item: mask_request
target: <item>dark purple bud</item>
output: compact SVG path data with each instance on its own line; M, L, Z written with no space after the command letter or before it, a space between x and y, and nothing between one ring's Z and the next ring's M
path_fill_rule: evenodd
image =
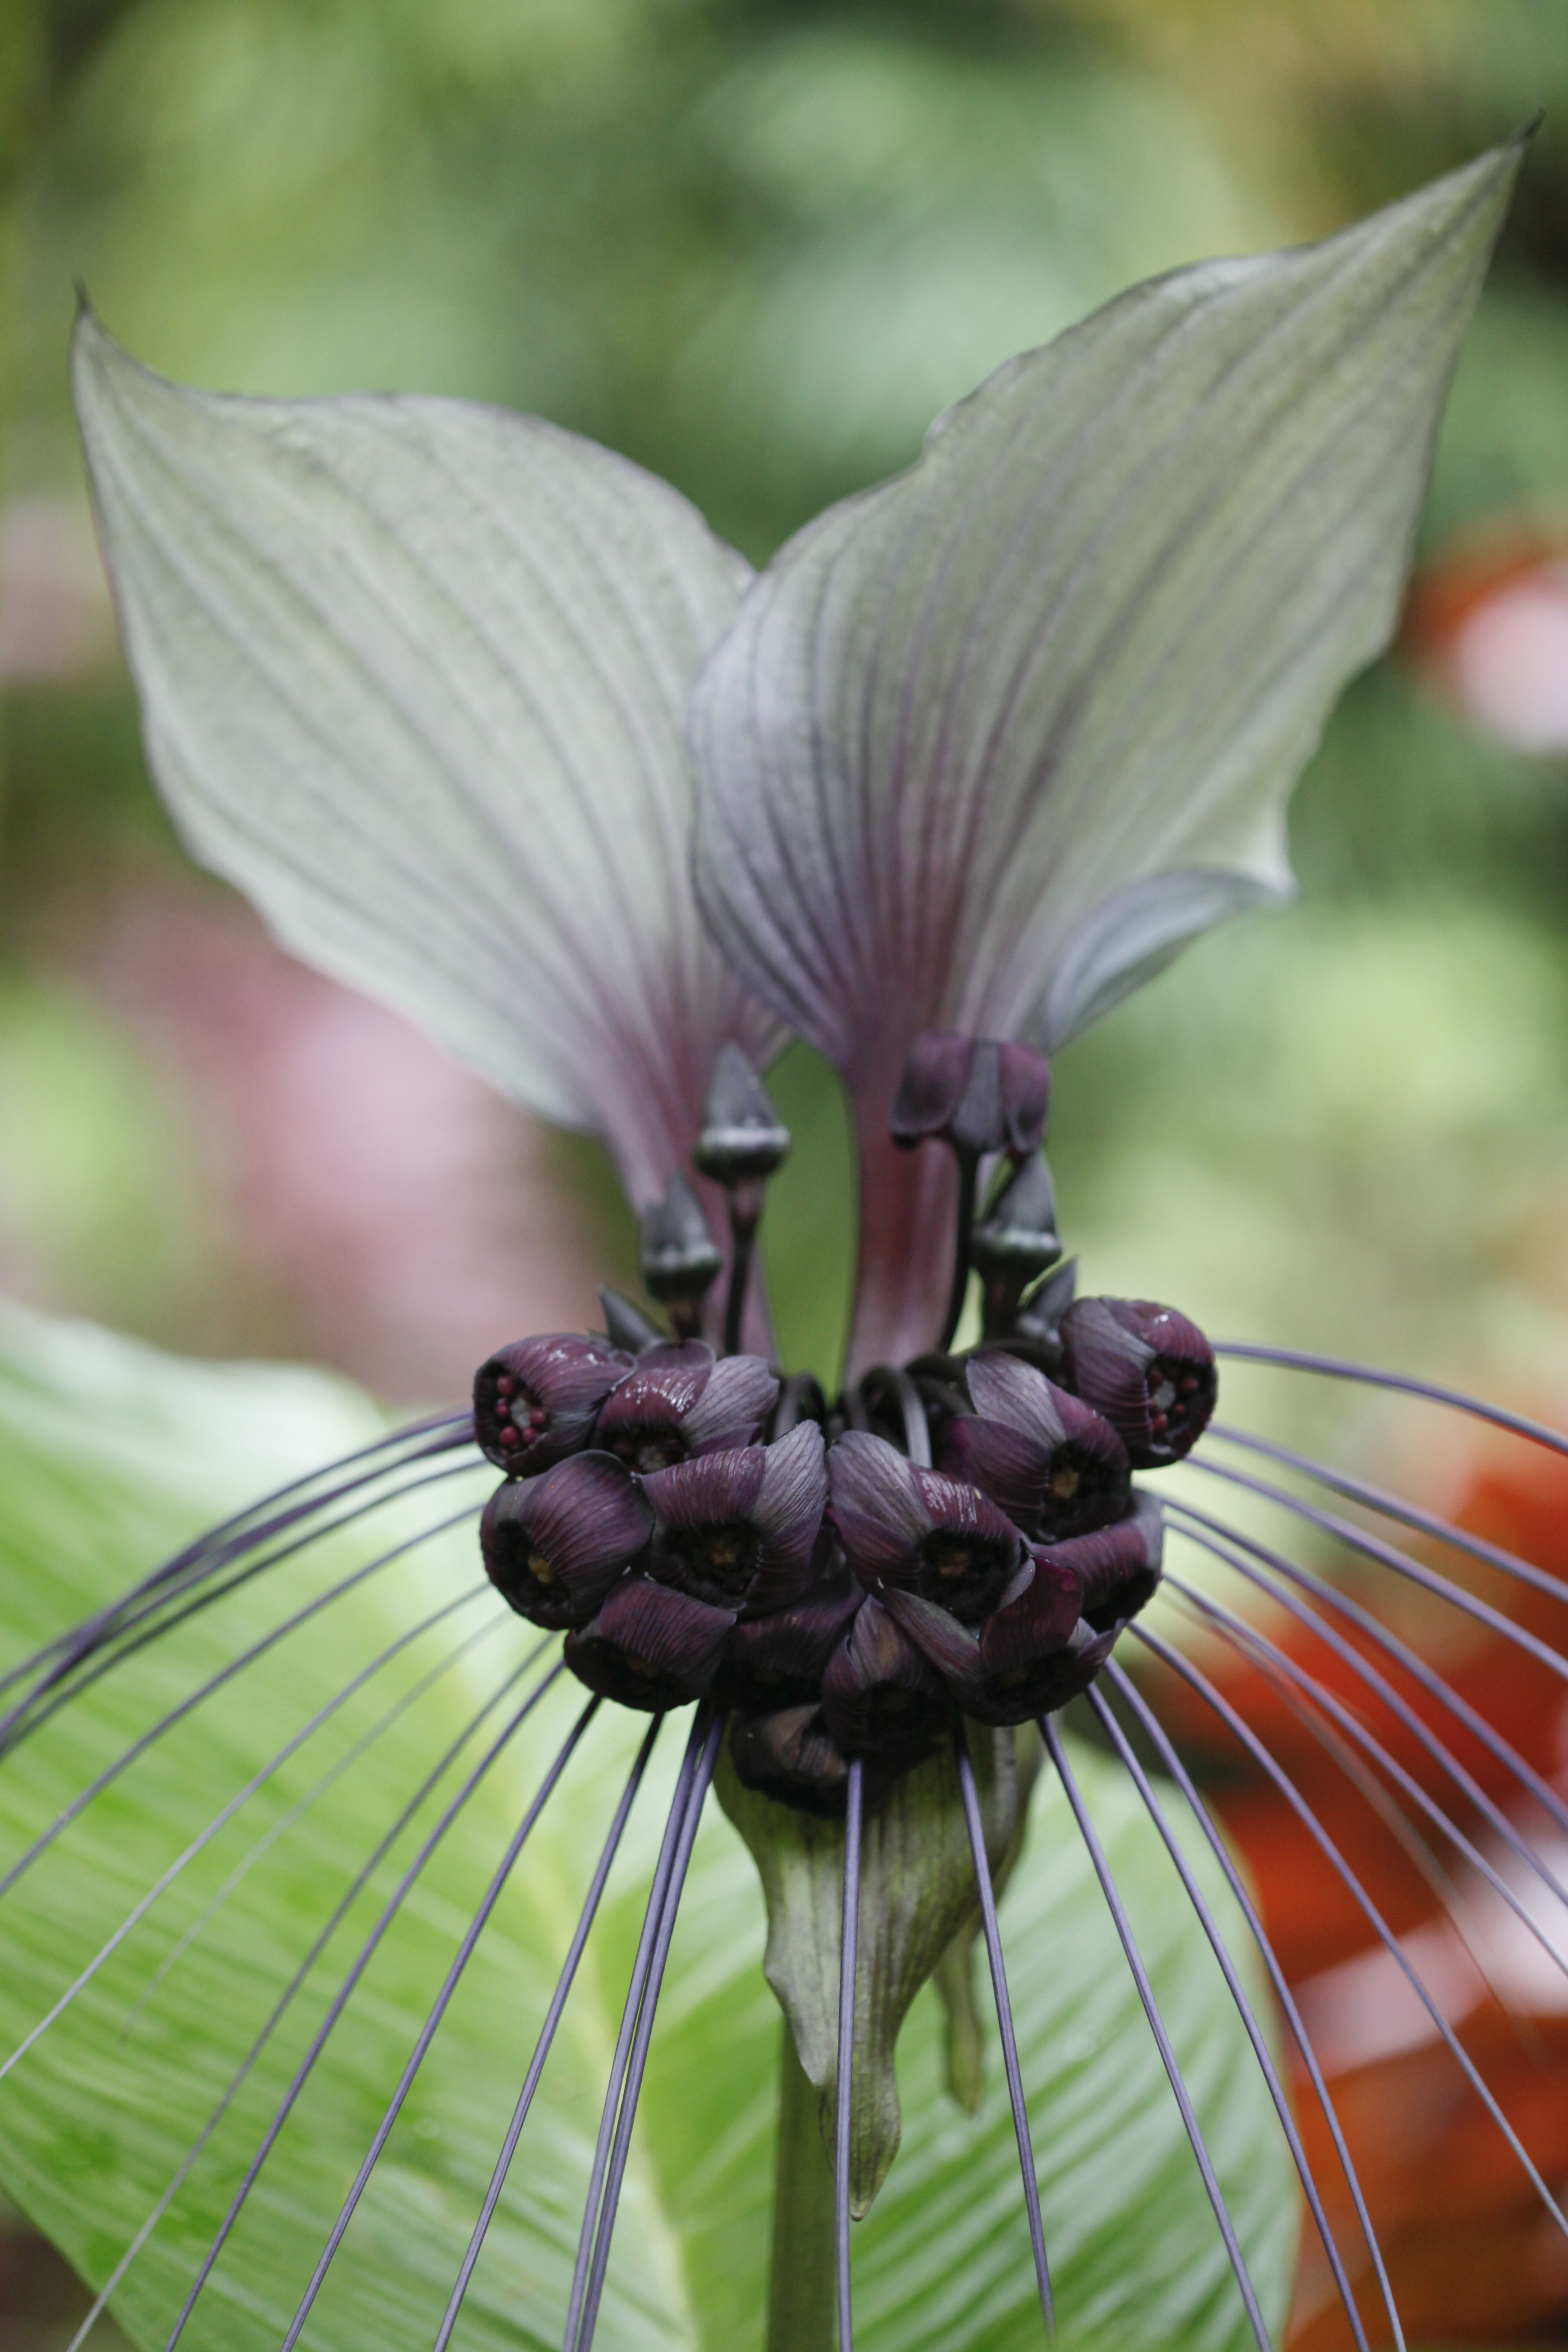
M679 1171L672 1176L661 1202L643 1212L640 1223L639 1247L641 1276L649 1294L658 1301L690 1307L700 1303L722 1266L722 1255L713 1242L700 1204L687 1180Z
M823 1714L829 1733L846 1754L879 1757L890 1762L911 1763L932 1749L952 1724L955 1710L941 1677L877 1601L868 1598L857 1612L847 1634L831 1657L821 1685Z
M1176 1310L1147 1301L1097 1297L1077 1300L1062 1318L1060 1335L1065 1352L1064 1377L1074 1391L1105 1416L1121 1433L1134 1468L1152 1468L1179 1460L1192 1448L1210 1418L1217 1393L1217 1375L1212 1349L1201 1330Z
M537 1624L554 1630L580 1626L592 1617L621 1574L643 1549L653 1528L653 1511L635 1479L621 1462L602 1452L586 1452L559 1464L540 1477L504 1483L490 1498L480 1521L480 1546L489 1580L512 1609Z
M1049 1100L1050 1067L1047 1058L1026 1045L952 1033L927 1032L917 1037L908 1055L893 1107L891 1129L894 1142L908 1150L931 1136L946 1139L960 1150L975 1155L1000 1150L1021 1160L1039 1148Z
M710 1604L756 1615L799 1600L806 1588L827 1496L822 1433L816 1424L805 1422L775 1444L713 1453L647 1475L646 1490L658 1523L658 1540L648 1566L653 1576Z
M1112 1426L1090 1406L1057 1386L1037 1369L1009 1353L995 1351L973 1355L965 1363L966 1381L978 1415L959 1417L946 1424L941 1441L941 1466L953 1477L973 1482L1033 1538L1063 1539L1121 1517L1131 1506L1131 1469L1126 1450Z
M765 1712L784 1706L817 1703L825 1669L865 1598L861 1585L843 1570L826 1581L818 1580L795 1606L735 1624L712 1690L720 1704L749 1712Z
M1078 1262L1070 1258L1053 1269L1014 1316L1011 1335L1015 1341L1027 1346L1034 1360L1059 1377L1065 1352L1060 1339L1060 1322L1075 1298Z
M714 1609L637 1574L616 1585L596 1617L580 1631L568 1634L563 1650L565 1663L591 1690L627 1706L657 1713L702 1696L711 1683L734 1619L731 1612Z
M758 1357L735 1356L718 1360L708 1343L691 1339L682 1343L660 1342L645 1349L600 1416L595 1441L641 1472L651 1473L700 1454L752 1444L775 1400L779 1382Z
M786 1158L792 1141L763 1087L740 1046L731 1042L720 1049L705 1101L702 1128L693 1151L693 1162L701 1173L728 1187L761 1182L772 1175Z
M482 1452L510 1476L536 1475L586 1444L602 1402L633 1369L633 1358L603 1339L576 1333L551 1333L526 1339L496 1353L480 1367L474 1382L475 1435Z
M837 1441L828 1456L833 1519L849 1562L868 1591L883 1593L893 1587L918 1593L967 1622L977 1622L997 1605L1020 1568L1025 1552L1016 1527L973 1485L912 1465L890 1444L868 1433L850 1432Z
M607 1332L613 1345L635 1357L647 1347L660 1343L667 1337L641 1309L613 1288L602 1286L598 1293Z
M1056 1229L1056 1203L1048 1166L1042 1153L1036 1152L1023 1162L997 1195L984 1218L974 1225L970 1241L970 1260L983 1278L1015 1282L1019 1294L1027 1283L1056 1265L1062 1255L1062 1245Z
M1074 1557L1076 1543L1093 1540L1081 1538L1068 1545L1036 1550L1032 1558L1032 1575L1021 1592L981 1627L978 1638L983 1668L987 1675L1004 1675L1031 1664L1068 1645L1083 1612L1084 1585Z
M737 1720L730 1734L731 1757L741 1784L805 1811L827 1816L843 1813L846 1802L848 1761L827 1731L820 1706L814 1700L768 1714Z

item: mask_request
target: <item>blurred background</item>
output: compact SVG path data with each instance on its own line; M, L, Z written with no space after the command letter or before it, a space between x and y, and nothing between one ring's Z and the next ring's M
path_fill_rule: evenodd
M597 1280L629 1269L627 1228L595 1152L532 1128L395 1019L286 960L232 894L186 864L149 793L85 501L65 383L75 280L133 353L194 383L284 394L393 387L462 394L544 413L666 473L756 560L824 503L910 462L938 408L1134 279L1196 257L1322 235L1546 111L1452 399L1400 643L1347 697L1295 804L1300 907L1214 938L1068 1054L1060 1067L1052 1149L1065 1224L1093 1288L1173 1297L1211 1328L1413 1366L1561 1415L1568 1387L1568 9L1546 0L902 0L872 6L737 0L0 0L0 1288L199 1354L307 1355L408 1401L458 1393L478 1357L521 1330L588 1319ZM776 1084L798 1147L770 1209L769 1253L784 1354L832 1372L849 1271L848 1146L830 1079L797 1053ZM1568 2270L1489 2222L1494 2284L1458 2316L1431 2241L1409 2266L1461 2334L1568 2342ZM1420 1454L1375 1417L1352 1444L1455 1507L1561 1545L1562 1493L1514 1490L1490 1456ZM37 2248L0 2227L0 2345L51 2346L69 2293ZM1354 1925L1299 1952L1302 1979L1344 1961ZM1561 1769L1560 1708L1538 1694L1543 1769ZM1389 2196L1413 2211L1427 2192L1393 2168ZM1300 2340L1320 2336L1305 2279Z

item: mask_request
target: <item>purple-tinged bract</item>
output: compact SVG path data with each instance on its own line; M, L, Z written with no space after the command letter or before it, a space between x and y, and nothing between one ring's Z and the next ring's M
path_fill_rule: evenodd
M556 1332L528 1338L496 1352L480 1367L474 1382L475 1437L483 1453L510 1476L535 1475L588 1444L596 1415L606 1396L633 1369L633 1359L601 1338L578 1333Z

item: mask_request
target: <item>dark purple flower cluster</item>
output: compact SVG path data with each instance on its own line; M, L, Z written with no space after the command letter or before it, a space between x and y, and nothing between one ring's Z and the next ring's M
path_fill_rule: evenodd
M476 1376L475 1426L481 1447L509 1475L485 1510L480 1537L489 1576L510 1606L537 1624L566 1633L565 1661L587 1686L626 1706L656 1711L709 1695L734 1714L733 1755L742 1778L795 1803L828 1810L840 1801L851 1755L890 1775L929 1755L960 1716L1006 1726L1059 1707L1091 1683L1126 1622L1152 1595L1160 1578L1161 1510L1131 1475L1180 1458L1203 1430L1215 1397L1213 1351L1184 1317L1146 1302L1086 1298L1065 1307L1047 1352L1056 1378L1006 1343L949 1360L929 1394L936 1465L928 1467L845 1408L780 1429L780 1382L757 1356L719 1356L702 1340L655 1341L635 1354L596 1336L551 1333L500 1350Z

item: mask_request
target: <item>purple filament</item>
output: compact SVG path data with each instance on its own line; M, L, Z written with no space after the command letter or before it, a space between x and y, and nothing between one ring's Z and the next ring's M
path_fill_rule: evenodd
M255 2182L337 2022L407 1895L454 1822L526 1718L564 1669L559 1664L551 1670L511 1717L446 1808L394 1891L331 2002L272 2118L203 2261L167 2341L164 2352L173 2352Z
M151 1603L126 1622L131 1632L144 1624L150 1629L110 1648L110 1644L128 1627L115 1625L101 1644L93 1636L104 1621L101 1615L78 1629L82 1643L58 1673L48 1676L0 1719L0 1757L8 1752L89 1686L128 1658L267 1570L276 1567L384 1506L430 1486L468 1474L477 1465L463 1464L407 1482L314 1528L258 1560L253 1560L222 1584L204 1586L198 1578ZM165 1610L165 1601L177 1601L195 1585L201 1588L181 1607ZM73 1668L84 1670L64 1688Z
M1308 1503L1285 1489L1194 1454L1188 1466L1260 1496L1340 1541L1349 1549L1380 1563L1486 1626L1532 1656L1560 1678L1568 1680L1568 1662L1510 1618L1402 1551L1361 1530L1352 1523Z
M1555 1452L1568 1455L1568 1438L1544 1424L1437 1383L1312 1353L1247 1343L1214 1342L1214 1353L1384 1388L1420 1397L1487 1422Z
M167 1889L243 1806L318 1729L392 1659L458 1608L468 1605L479 1594L477 1588L448 1603L400 1636L321 1706L211 1819L138 1902L48 2011L0 2064L2 2082L99 1972Z
M1283 2088L1255 2014L1218 1927L1134 1751L1103 1696L1091 1685L1087 1695L1089 1705L1114 1746L1173 1861L1221 1969L1258 2061L1289 2147L1309 2207L1332 2271L1337 2288L1361 2352L1371 2352L1354 2298Z
M372 2174L468 1962L524 1846L602 1701L597 1694L592 1695L569 1732L508 1844L457 1950L338 2217L279 2350L292 2352Z
M1232 1859L1219 1830L1169 1738L1127 1672L1112 1658L1104 1669L1150 1738L1165 1767L1180 1789L1219 1864L1249 1927L1302 2059L1335 2147L1370 2256L1397 2352L1405 2352L1405 2340L1384 2258L1340 2120L1297 2004L1254 1903Z
M1271 2352L1270 2342L1229 2211L1139 1949L1108 1862L1074 1779L1054 1718L1045 1715L1038 1719L1040 1731L1073 1811L1104 1895L1172 2088L1212 2207L1249 2323L1260 2352Z
M636 2031L637 2020L685 1818L694 1774L707 1733L703 1711L700 1708L693 1720L678 1776L629 1979L616 2050L613 2054L592 2168L571 2291L563 2345L571 2352L577 2339L615 2126Z
M1393 1932L1310 1805L1267 1747L1204 1673L1147 1628L1135 1624L1129 1629L1140 1642L1185 1680L1224 1721L1289 1803L1368 1920L1430 2017L1437 2032L1510 2148L1557 2229L1568 2238L1568 2224L1539 2171Z
M665 1717L655 1716L644 1738L614 1816L550 2004L484 2200L432 2350L445 2352L455 2327L562 2016L628 1818Z
M471 1507L443 1520L374 1559L319 1595L248 1647L176 1705L109 1764L62 1811L0 1879L0 1897L4 1896L22 1875L98 1796L166 1733L255 1660L340 1598L414 1549L472 1516Z
M668 1952L696 1834L724 1732L726 1717L719 1712L711 1722L695 1770L641 2001L605 2185L597 2237L575 2352L590 2352L602 2296L635 2118Z
M1467 1701L1450 1688L1419 1654L1339 1588L1236 1528L1184 1502L1168 1502L1166 1507L1231 1542L1360 1627L1369 1639L1447 1708L1531 1793L1563 1831L1568 1834L1568 1805L1513 1747Z
M1183 1517L1199 1521L1226 1543L1218 1543L1189 1528L1181 1530L1192 1541L1225 1563L1293 1617L1344 1663L1379 1697L1491 1825L1496 1833L1566 1907L1568 1891L1447 1746L1403 1698L1384 1675L1320 1615L1225 1545L1237 1545L1240 1550L1256 1553L1255 1549L1227 1528L1177 1505Z
M965 1733L961 1723L954 1734L954 1755L976 1880L1019 2160L1027 2219L1043 2319L1047 2336L1055 2333L1054 2307L1033 2152L991 1874L977 1793Z
M1363 1482L1289 1447L1228 1427L1211 1423L1206 1436L1277 1461L1348 1499L1425 1534L1544 1593L1560 1604L1568 1605L1568 1587L1559 1579L1502 1548L1491 1544L1448 1521L1381 1488Z
M316 1937L164 2190L104 2284L67 2352L77 2352L120 2282L169 2207L345 1916L398 1837L485 1720L538 1661L549 1643L540 1643L519 1665L510 1670L407 1801L356 1874Z
M1166 1584L1221 1631L1242 1654L1249 1654L1304 1693L1310 1706L1321 1710L1393 1780L1405 1795L1481 1874L1541 1947L1558 1971L1568 1979L1568 1963L1503 1878L1446 1811L1332 1694L1297 1664L1266 1635L1176 1577L1167 1574ZM1516 1834L1510 1833L1514 1849L1556 1893L1556 1883ZM1188 1538L1247 1575L1244 1564L1229 1560L1226 1551L1207 1538L1190 1534ZM1289 1607L1289 1597L1279 1593L1279 1605ZM1268 1591L1265 1579L1256 1580Z

